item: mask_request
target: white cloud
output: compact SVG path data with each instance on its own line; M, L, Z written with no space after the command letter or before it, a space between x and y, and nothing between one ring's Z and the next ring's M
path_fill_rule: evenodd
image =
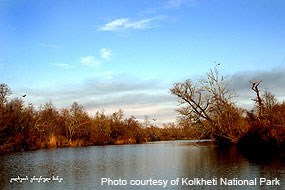
M111 49L105 48L101 48L99 51L99 56L101 57L97 58L96 57L91 55L82 57L80 59L80 63L86 66L92 67L96 67L101 64L105 62L103 61L109 61L111 59L112 53Z
M119 31L129 29L145 29L152 28L152 21L157 20L155 19L144 19L136 21L132 21L128 18L119 18L121 19L116 19L104 25L99 27L98 30L101 31Z
M80 63L87 66L93 67L97 67L101 62L98 60L93 56L84 56L86 57L81 57L80 59Z
M108 23L103 26L99 27L98 31L99 30L106 31L116 31L120 29L120 28L124 28L125 26L129 21L129 19L127 18L120 18L122 19L117 19L112 21Z
M70 65L65 63L51 63L51 65L64 69L69 69L70 67Z
M135 22L129 22L126 26L126 28L138 29L142 29L151 28L152 26L151 27L150 22L153 20L151 19L145 19Z
M110 59L112 55L112 54L111 50L106 48L102 48L101 50L100 48L100 57L105 60L110 60Z

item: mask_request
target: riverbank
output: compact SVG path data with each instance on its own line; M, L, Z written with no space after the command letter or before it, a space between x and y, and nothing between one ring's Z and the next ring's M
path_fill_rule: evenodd
M71 147L90 147L95 146L127 145L132 145L150 143L173 142L173 141L177 142L181 144L190 145L206 145L213 144L223 149L225 148L227 149L232 147L236 147L241 153L250 159L254 159L252 160L263 158L267 160L273 158L275 154L285 160L285 151L284 146L280 147L275 144L269 144L266 142L260 140L260 138L254 139L250 137L244 137L239 143L235 145L231 144L232 145L222 145L217 142L213 139L197 139L199 140L194 139L190 140L191 139L175 139L173 138L157 140L147 140L137 143L134 139L122 140L118 140L108 144L91 144L87 145L82 142L75 141L71 143L67 141L64 143L58 143L54 145L44 145L40 148L34 148L18 150L4 151L0 151L2 155L9 154L15 152L19 152L35 150L56 149L66 148Z

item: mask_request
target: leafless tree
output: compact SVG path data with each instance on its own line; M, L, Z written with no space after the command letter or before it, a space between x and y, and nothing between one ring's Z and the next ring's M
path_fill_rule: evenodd
M262 109L263 105L261 96L260 95L260 91L258 87L262 81L263 80L258 80L260 81L250 81L250 82L252 85L252 89L256 94L256 99L252 99L256 102L258 109L258 113L257 111L258 117L259 119L262 115Z
M66 109L62 110L62 116L64 117L65 121L65 126L67 131L68 139L71 144L74 139L74 136L78 133L79 133L81 127L88 125L90 123L87 112L85 110L83 106L78 104L79 103L75 102L71 105L70 111Z
M3 83L1 83L0 86L0 106L3 106L4 104L7 100L8 96L10 96L12 93L11 89L9 88L7 84Z
M227 87L228 86L224 76L219 76L218 65L217 64L215 68L206 73L206 78L201 79L198 83L195 84L189 79L182 83L176 83L172 89L171 88L171 93L177 96L181 107L177 109L178 112L182 118L186 119L190 122L200 122L202 127L204 127L200 129L205 131L205 133L209 133L217 139L222 139L231 143L236 143L239 138L245 131L236 122L240 122L241 116L240 111L234 104L231 100L234 93L230 92Z

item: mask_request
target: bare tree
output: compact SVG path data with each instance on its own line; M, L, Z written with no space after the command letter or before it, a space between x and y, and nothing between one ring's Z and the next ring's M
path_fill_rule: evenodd
M79 133L80 128L90 123L88 115L83 106L78 104L79 103L75 102L71 105L70 111L66 109L62 110L62 116L64 117L65 121L65 125L67 132L69 143L72 144L73 139L74 141L74 136Z
M206 73L206 78L200 80L199 83L195 84L189 79L182 83L176 83L172 89L171 88L171 93L175 95L179 98L178 101L183 106L177 109L178 112L182 118L186 119L190 122L194 123L199 122L202 126L201 130L204 130L204 133L209 133L216 139L232 143L236 143L240 137L244 132L240 125L236 124L241 121L241 116L240 111L231 101L233 93L229 92L227 88L227 83L224 76L220 76L217 68L218 64L215 68Z
M263 98L264 105L264 109L267 110L265 111L271 113L274 106L276 106L278 102L276 97L275 96L275 95L268 91L265 91L262 98Z
M10 96L12 93L11 89L9 88L7 84L3 83L1 83L0 86L0 106L3 106L4 104L7 100L8 96Z
M144 119L143 126L146 128L150 126L151 122L150 124L150 120L148 116L146 115L145 114Z
M259 120L262 115L262 109L263 105L261 96L260 95L260 91L258 87L262 81L263 80L258 80L260 81L250 81L250 82L252 85L252 89L256 94L256 99L252 99L256 102L258 109L258 113L257 111L258 117Z

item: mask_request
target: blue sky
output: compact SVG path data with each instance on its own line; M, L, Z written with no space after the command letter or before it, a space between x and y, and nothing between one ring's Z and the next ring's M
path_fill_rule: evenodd
M285 2L281 0L269 1L265 0L239 1L213 0L160 0L156 1L148 0L108 0L104 1L94 0L0 0L0 82L8 84L13 91L13 97L19 97L23 94L28 94L24 101L38 106L48 101L53 103L59 108L70 106L75 101L84 105L90 113L104 109L108 114L121 108L125 111L126 116L133 115L139 119L143 119L144 115L158 118L158 123L175 121L176 117L175 109L177 105L176 98L169 94L169 90L175 82L181 82L188 78L195 79L203 76L205 72L214 67L216 62L221 63L221 73L232 77L232 88L236 90L239 95L238 103L244 105L253 98L248 81L252 78L261 78L264 82L264 89L270 90L281 99L284 97L285 45Z

